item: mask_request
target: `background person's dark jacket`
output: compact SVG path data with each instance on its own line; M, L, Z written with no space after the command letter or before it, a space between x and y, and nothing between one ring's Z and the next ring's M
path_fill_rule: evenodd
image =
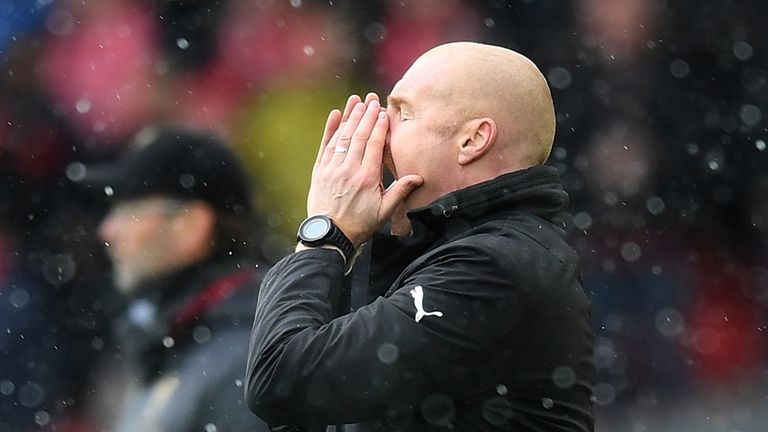
M237 431L262 432L269 428L248 409L243 400L243 383L248 341L259 281L259 271L251 267L240 266L229 262L203 262L181 272L151 282L139 291L146 294L133 300L118 330L120 350L125 359L128 375L135 381L114 431L170 432Z
M569 431L592 431L591 389L594 370L589 311L574 250L566 244L560 218L568 199L554 167L537 167L514 173L444 196L425 208L410 214L418 238L411 245L381 250L375 239L372 276L387 275L393 280L385 295L344 316L343 269L339 253L324 248L288 255L267 273L261 287L249 354L246 394L250 407L272 425L297 425L294 430L320 430L327 424L365 422L344 430ZM441 311L442 316L424 316L417 322L413 291L422 286L424 312ZM381 259L389 259L384 272L379 272Z

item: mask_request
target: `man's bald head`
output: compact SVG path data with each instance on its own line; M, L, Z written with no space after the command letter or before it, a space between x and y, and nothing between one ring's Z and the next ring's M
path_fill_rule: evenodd
M498 129L493 155L502 158L513 170L543 163L549 155L554 140L555 126L554 108L550 91L545 79L535 64L523 55L502 47L469 42L456 42L438 46L424 53L413 65L407 73L425 73L433 77L432 83L435 96L445 97L446 106L455 111L457 122L480 117L488 117L494 120Z
M547 159L553 143L555 123L551 96L546 81L536 66L524 56L504 48L474 43L461 42L442 45L430 50L418 58L395 85L387 99L387 113L389 120L388 152L385 162L396 177L415 174L423 178L423 184L408 197L406 204L410 209L422 206L447 193L490 180L503 174L541 164Z

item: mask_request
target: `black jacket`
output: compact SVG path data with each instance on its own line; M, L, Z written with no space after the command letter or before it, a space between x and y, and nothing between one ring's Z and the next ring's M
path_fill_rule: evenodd
M339 253L325 249L303 251L284 258L265 275L259 296L249 354L246 395L250 407L272 425L295 425L295 430L322 430L323 425L362 423L340 429L360 431L387 430L528 431L592 431L593 425L591 394L594 365L588 301L582 288L576 253L564 240L563 219L568 199L555 168L542 166L512 173L447 195L410 215L416 236L405 244L386 239L373 239L372 288L388 287L385 293L352 313L345 313L344 271Z
M248 341L259 280L259 271L222 260L218 262L206 261L172 275L152 281L150 286L142 287L142 295L131 302L128 312L119 325L117 338L121 345L119 349L127 364L127 372L135 381L113 431L173 432L234 431L265 432L268 426L247 409L243 399L243 383Z

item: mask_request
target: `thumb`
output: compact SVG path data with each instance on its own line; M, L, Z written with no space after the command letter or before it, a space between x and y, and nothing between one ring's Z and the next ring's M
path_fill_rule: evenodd
M417 175L407 175L396 180L386 190L382 198L382 209L381 220L386 220L390 219L395 210L415 189L423 184L423 179Z

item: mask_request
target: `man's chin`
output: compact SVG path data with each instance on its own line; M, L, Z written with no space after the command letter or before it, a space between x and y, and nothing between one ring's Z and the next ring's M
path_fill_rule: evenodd
M114 286L116 290L122 294L126 295L130 295L135 294L139 287L140 276L133 272L118 271L114 271Z

